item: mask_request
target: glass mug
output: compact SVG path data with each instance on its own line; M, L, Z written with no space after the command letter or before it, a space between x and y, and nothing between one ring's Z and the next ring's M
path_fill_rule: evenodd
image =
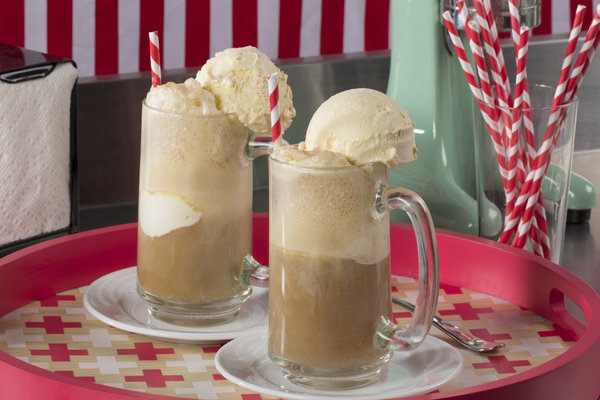
M142 126L139 197L137 289L139 296L149 304L150 313L157 319L181 325L201 325L223 323L233 319L239 312L240 306L251 294L250 276L259 266L250 255L252 248L252 160L260 155L269 153L273 142L255 141L255 134L240 123L235 114L198 116L161 111L144 104L142 110ZM268 278L257 278L268 284Z
M363 386L376 380L382 367L391 357L393 351L410 351L419 346L429 331L436 308L439 288L437 245L431 217L423 200L411 191L388 186L388 168L379 162L343 167L312 168L289 164L269 157L270 199L270 263L268 351L270 359L283 369L284 376L293 383L312 388L327 389L345 389ZM413 318L407 330L400 329L392 323L390 279L390 235L388 210L401 209L409 214L416 232L419 260L419 293Z
M520 124L518 133L523 136L523 145L528 147L527 136L523 116L528 116L531 124L532 137L535 143L535 149L539 149L545 138L546 130L555 109L560 111L562 122L559 134L550 150L551 159L542 182L543 201L539 201L537 211L540 215L544 212L547 225L548 240L552 263L561 264L569 203L575 203L570 185L578 106L578 97L556 108L552 107L556 91L554 87L529 84L529 109L517 109L491 104L486 104L473 99L478 104L474 107L476 172L479 219L479 236L496 241L501 237L506 221L506 195L496 155L496 147L480 110L480 105L491 109L498 113L506 112L519 118ZM533 253L542 254L543 250L540 245L528 239L525 249ZM536 252L533 246L538 247Z

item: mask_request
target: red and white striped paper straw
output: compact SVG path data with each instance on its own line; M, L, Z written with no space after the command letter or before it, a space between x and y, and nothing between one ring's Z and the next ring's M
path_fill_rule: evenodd
M503 126L498 109L494 106L496 102L487 71L486 63L480 38L480 32L479 27L476 21L469 21L468 24L470 29L466 34L470 36L469 41L477 68L483 95L484 102L488 104L487 113L488 122L486 121L494 146L499 165L499 171L505 184L505 192L507 199L511 196L507 189L509 175L508 170L508 163L505 158L505 153L502 141L502 134ZM482 108L483 117L486 118L486 114Z
M572 100L576 95L587 70L594 56L600 41L600 5L599 5L589 29L574 66L571 72L563 102L566 103ZM561 129L567 115L565 109L563 109L559 120L559 126ZM556 146L560 132L560 128L554 140L554 146Z
M445 10L443 17L445 24L466 78L473 95L478 101L479 106L493 141L496 154L504 187L507 188L507 163L504 154L504 150L502 146L501 131L498 125L498 119L490 115L490 110L483 101L482 95L474 73L453 20L449 12Z
M490 0L481 0L480 6L483 5L483 13L480 11L477 12L485 15L491 37L491 43L493 47L495 56L497 60L500 76L506 97L505 100L508 107L513 107L513 100L511 94L511 87L509 81L502 50L500 44L497 28L495 23L495 19L491 5ZM527 156L525 153L525 146L520 135L517 142L517 188L522 187L527 173ZM505 132L505 145L508 149L512 131L508 126ZM504 122L509 123L508 118L504 117ZM521 33L517 30L517 34Z
M482 97L480 88L463 45L453 20L449 12L445 11L443 14L443 18L456 51L457 56L467 80L470 88L473 94L477 99L482 100Z
M529 110L531 107L530 95L529 94L527 76L525 76L524 86L523 101L523 108L527 111L525 111L523 116L526 135L527 152L527 158L531 167L535 158L537 152L536 148L534 128L531 112ZM529 172L529 168L526 168L527 172Z
M278 89L278 73L274 73L268 76L269 101L270 103L271 127L274 145L279 145L281 141L279 139L281 135L282 131L280 115L279 90Z
M506 147L509 147L510 128L512 125L512 117L506 108L513 106L509 102L509 98L510 92L506 92L505 84L503 76L507 74L505 70L503 74L494 46L494 43L486 15L482 0L476 0L475 3L479 25L488 58L493 80L495 84L496 92L502 118L502 122L504 126L503 135L503 142Z
M506 96L505 100L508 107L513 107L513 100L511 94L511 87L509 81L502 50L500 44L497 28L495 23L495 19L491 5L490 0L479 0L484 12L478 11L478 14L483 14L487 22L491 37L491 41L497 61L501 80ZM517 144L518 157L517 162L517 188L523 185L527 172L527 156L525 152L525 146L520 135ZM508 127L505 131L505 145L508 149L512 130ZM517 30L517 35L520 35L520 30ZM509 121L505 116L505 123Z
M520 41L520 12L518 7L517 0L509 0L509 9L511 20L511 36L513 40L513 44L515 53L515 58L518 58L518 53Z
M537 203L534 207L533 219L533 223L530 229L530 236L533 242L541 245L542 253L535 253L549 260L552 258L551 246L548 229L545 208L541 191L540 190Z
M507 96L507 101L509 106L512 107L513 105L511 93L511 89L506 68L502 50L501 49L498 33L490 0L475 0L481 2L484 8L484 14L488 25L492 40L492 44L498 64L503 86Z
M544 139L539 149L533 166L517 199L509 220L505 227L500 239L501 243L507 243L518 222L518 228L512 245L520 248L524 247L531 224L534 207L538 200L539 193L546 169L546 163L549 158L551 148L558 130L557 122L561 113L561 106L563 102L570 70L585 11L585 7L580 5L577 9L567 48L554 99L552 110Z
M526 141L527 145L527 151L525 151L522 140L519 141L519 151L520 161L524 166L523 174L518 174L519 191L522 187L528 171L527 159L532 166L537 152L536 150L535 137L530 106L529 93L526 72L523 83L522 115ZM545 212L542 194L540 193L537 204L530 236L532 240L532 246L535 253L551 260L551 254L547 223L545 219ZM519 46L521 38L520 33L520 12L518 7L517 0L509 0L509 10L511 18L512 37L515 51L515 57L518 63L519 53ZM507 212L507 218L511 215Z
M509 169L510 182L514 194L506 204L506 209L505 224L509 219L514 207L515 199L521 188L517 183L518 179L517 172L519 162L524 162L518 157L522 156L527 157L523 148L520 153L518 147L522 142L521 127L521 113L525 117L526 110L519 111L530 105L524 101L526 93L526 65L529 36L529 27L520 27L519 43L517 59L517 70L513 116L513 122L510 146L508 152L510 156ZM551 260L551 255L547 224L545 218L545 211L543 208L543 199L538 196L538 201L533 218L533 222L530 234L531 242L534 253ZM521 187L525 180L524 176L521 181ZM531 115L529 112L529 119L531 122ZM541 206L542 212L538 212Z
M527 152L525 152L525 146L521 137L519 137L519 160L523 165L523 169L519 169L519 182L521 187L529 170L527 166L528 157L531 161L535 156L536 151L531 112L527 110L530 108L529 93L526 73L525 73L523 85L523 99L522 103L524 124L525 128L527 145ZM515 58L518 63L518 56L521 32L520 15L517 0L509 0L509 10L511 18L511 26L512 36L515 54Z
M488 104L495 104L496 102L487 70L485 58L479 37L480 31L476 21L471 21L469 15L467 7L465 5L463 0L458 0L456 4L457 4L459 11L459 15L464 26L466 32L476 65L482 92L484 102Z
M469 40L469 44L471 48L477 69L484 102L490 105L487 112L488 118L494 121L494 124L488 124L488 128L493 130L490 132L498 151L502 148L502 123L499 119L499 113L497 108L493 107L497 102L493 90L487 71L486 61L480 38L480 30L476 21L471 21L466 7L463 0L460 0L456 2L459 9L459 14L465 27L465 31ZM507 171L501 168L501 174L507 178Z
M594 56L599 42L600 37L598 34L599 28L599 14L597 9L583 44L568 81L564 101L569 101L574 97L587 70L586 66L589 67L590 63Z
M159 44L158 31L149 32L150 61L151 65L152 79L152 86L155 87L161 85L161 68L160 57Z
M470 21L466 25L470 27L467 34L477 69L484 100L486 104L494 105L496 101L491 83L488 75L485 57L481 43L480 36L480 31L476 21ZM497 109L493 107L491 117L497 122L498 114Z
M534 254L539 255L549 260L551 259L545 256L545 250L543 245L543 242L540 237L541 231L537 223L538 219L534 218L532 222L532 225L530 229L530 236L532 240L531 243Z
M582 81L593 58L600 43L600 5L599 5L593 17L593 20L588 32L572 71L568 82L564 100L565 103L572 100L576 95ZM566 113L562 113L560 126L562 127ZM555 140L555 146L557 141L558 137Z
M595 41L594 39L593 49L588 54L588 60L585 62L582 73L584 75L589 67L592 59L593 58L596 51L600 42L600 34L597 34ZM598 5L595 13L593 19L600 19L600 5Z
M491 73L496 88L496 92L500 105L507 108L509 105L507 98L508 94L505 88L499 61L497 57L490 28L486 18L485 11L482 0L475 0L475 4L477 13L477 19L485 48L487 54L489 59L489 64L492 74Z
M518 188L517 183L517 166L519 157L518 150L518 143L521 136L521 109L523 101L523 97L525 76L527 55L529 36L529 27L522 27L520 33L520 40L518 52L518 57L516 81L514 107L512 117L512 122L510 142L506 152L509 159L509 184L508 191L513 192L509 200L507 197L506 208L506 218L508 218L513 209Z
M465 5L463 0L458 0L456 3L457 7L458 7L460 19L463 25L468 38L469 38L470 41L473 34L473 28L468 24L471 22L467 7Z

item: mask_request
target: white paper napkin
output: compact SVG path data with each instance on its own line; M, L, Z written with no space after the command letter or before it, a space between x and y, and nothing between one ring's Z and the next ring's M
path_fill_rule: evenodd
M57 65L53 72L45 78L14 84L0 82L0 245L54 231L67 227L70 223L70 112L71 92L77 76L77 69L69 63L62 63Z

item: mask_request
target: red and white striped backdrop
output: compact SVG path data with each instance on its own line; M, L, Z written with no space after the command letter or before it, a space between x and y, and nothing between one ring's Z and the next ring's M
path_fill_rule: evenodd
M216 52L231 47L254 45L274 59L385 49L389 48L389 2L407 0L0 0L0 42L74 59L78 65L80 76L87 76L146 71L150 69L147 32L159 30L163 68L168 69L200 66ZM543 0L543 20L541 26L533 30L533 34L565 33L569 31L571 16L579 3L588 6L584 29L590 25L592 15L591 7L600 4L600 0Z

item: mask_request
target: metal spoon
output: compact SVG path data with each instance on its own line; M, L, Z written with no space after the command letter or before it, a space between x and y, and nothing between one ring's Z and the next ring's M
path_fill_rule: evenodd
M500 348L505 347L505 343L496 343L484 340L466 332L461 329L460 328L449 323L434 315L433 324L435 326L470 350L477 352L486 352ZM394 303L399 305L413 312L416 309L414 305L401 299L392 297Z

